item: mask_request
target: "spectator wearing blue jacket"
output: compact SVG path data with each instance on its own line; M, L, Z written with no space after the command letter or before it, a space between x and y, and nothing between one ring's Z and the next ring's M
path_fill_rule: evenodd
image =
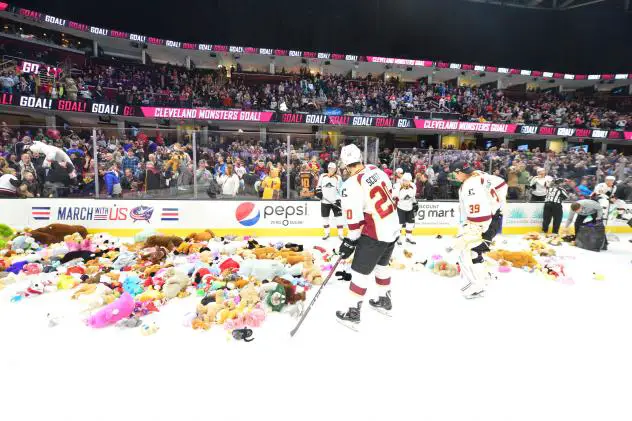
M122 191L118 169L116 164L112 164L104 176L104 180L106 188L106 192L108 197L120 197Z
M587 185L588 181L585 179L583 179L580 184L577 188L580 195L586 198L588 198L592 195L592 191L590 189Z

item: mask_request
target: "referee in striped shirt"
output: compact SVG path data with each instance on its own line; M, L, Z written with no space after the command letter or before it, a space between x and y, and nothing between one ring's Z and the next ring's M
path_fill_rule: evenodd
M543 222L542 229L545 234L547 233L552 219L553 223L553 234L558 234L563 216L562 202L570 197L560 185L562 180L556 180L556 182L549 186L546 193L543 214Z

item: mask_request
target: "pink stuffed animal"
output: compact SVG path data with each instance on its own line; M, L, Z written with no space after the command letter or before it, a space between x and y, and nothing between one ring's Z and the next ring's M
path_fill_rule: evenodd
M129 317L134 309L134 298L128 293L126 292L121 295L121 297L91 316L86 320L86 324L94 328L102 328L114 324L123 319Z
M265 319L266 315L264 310L260 308L256 308L249 312L245 316L245 325L252 327L260 327Z
M23 267L22 271L28 275L36 275L41 273L43 269L41 264L35 263L28 263Z
M87 251L94 252L96 248L95 247L92 243L91 239L89 238L85 238L87 239L83 239L81 242L71 241L66 241L65 243L68 248L69 252L76 251Z
M245 317L244 315L240 315L233 319L229 319L224 322L224 326L226 330L231 330L244 328L246 325L245 321Z

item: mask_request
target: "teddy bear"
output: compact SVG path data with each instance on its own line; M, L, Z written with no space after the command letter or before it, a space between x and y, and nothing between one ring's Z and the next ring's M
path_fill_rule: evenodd
M228 320L236 318L238 314L237 311L235 301L230 299L223 301L222 307L218 310L214 321L218 324L224 324Z
M27 230L27 234L35 239L36 242L47 245L63 242L63 240L66 235L70 235L74 233L79 233L83 239L87 237L88 233L85 227L78 225L71 225L54 223L38 229L32 230Z
M155 289L150 287L142 293L136 296L136 301L143 302L154 301L158 300L159 301L163 299L165 295L161 292Z
M143 278L152 277L156 274L156 272L162 268L162 266L158 264L152 264L152 265L145 267L143 271Z
M402 270L406 268L405 264L401 262L394 258L391 258L389 265L389 267L390 267L397 270Z
M322 275L320 268L314 265L311 260L303 262L303 269L301 274L303 278L309 282L314 285L318 285L322 284L323 280Z
M207 242L210 240L215 238L216 236L212 230L208 229L207 230L197 233L192 233L188 235L185 239L185 241L200 242Z
M513 267L521 268L526 267L533 269L538 267L538 263L531 252L523 251L511 251L499 249L497 250L493 250L487 253L487 257L488 257L500 263L504 261L511 263Z
M189 254L189 250L192 244L186 241L183 241L174 251L174 253L179 254Z
M154 247L163 247L171 251L177 248L183 241L180 237L176 236L159 235L155 235L147 238L144 246L145 248Z
M189 277L184 273L174 268L169 268L163 276L165 283L162 289L165 298L170 299L174 298L179 295L180 292L185 290L190 283Z
M526 236L522 237L527 240L540 240L540 234L536 232L531 232L524 235Z
M154 247L144 249L139 253L139 257L143 260L148 261L155 265L163 261L167 257L168 253L167 248L160 246Z
M197 315L192 324L193 329L199 329L208 330L211 326L216 320L218 311L223 308L222 304L212 302L205 305L201 304L203 303L198 303L196 310Z
M260 300L258 291L253 283L250 283L240 289L239 294L241 299L240 301L240 305L249 306L251 307L257 304Z
M295 286L289 281L281 277L277 277L273 279L277 284L282 286L285 288L285 292L286 302L289 304L294 304L300 301L304 301L306 297L306 294L302 287Z
M94 284L90 285L86 284L82 284L79 289L75 292L71 298L79 301L82 305L82 311L91 311L104 305L108 305L115 301L117 297L114 293L114 291L104 284Z
M459 269L457 265L449 263L443 260L435 262L435 263L432 269L433 273L437 274L444 277L456 277L459 273Z
M555 256L556 252L551 248L547 246L547 244L542 241L538 240L534 240L529 242L530 248L533 253L542 256L546 257L549 256Z

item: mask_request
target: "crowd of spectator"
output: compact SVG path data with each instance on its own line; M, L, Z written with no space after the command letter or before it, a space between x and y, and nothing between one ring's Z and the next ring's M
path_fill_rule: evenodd
M282 68L280 80L257 81L244 77L233 77L236 73L243 74L240 66L213 70L195 69L160 64L144 65L125 61L109 62L98 59L91 59L75 65L70 74L63 74L54 81L42 81L37 74L20 74L19 69L3 71L0 75L1 92L17 93L55 98L81 99L125 105L231 108L250 110L267 110L285 112L320 112L329 108L338 109L341 113L372 115L409 116L413 113L428 112L452 113L457 118L470 121L544 125L584 128L602 128L616 130L632 130L632 101L623 98L610 108L596 97L552 90L518 98L502 90L489 87L457 86L445 83L407 82L394 78L385 79L383 75L369 75L354 79L340 75L312 73L306 67L291 75ZM38 52L38 58L44 60L42 53Z
M301 177L308 173L311 183L315 183L322 163L333 159L333 148L325 140L295 141L288 157L285 136L271 136L263 141L242 136L212 136L207 140L201 140L194 153L190 135L178 141L169 137L175 133L149 135L132 128L124 134L110 135L98 129L95 154L90 130L82 132L35 129L15 129L2 123L0 134L0 174L13 174L20 182L15 194L25 197L94 197L98 186L99 197L164 197L193 198L196 192L203 198L207 196L228 198L238 196L274 198L299 198L303 189ZM69 156L69 163L47 161L45 156L29 149L35 141L61 148ZM272 189L268 197L265 187ZM266 180L274 174L274 180Z
M474 168L494 174L506 180L509 188L508 200L537 200L535 177L540 173L562 181L571 194L571 199L581 199L590 197L596 185L604 181L606 176L613 176L625 185L632 185L632 159L614 151L607 154L591 154L581 149L562 152L541 151L537 148L532 151L519 151L502 148L493 148L488 151L466 150L397 150L394 155L388 150L382 151L381 160L388 168L401 168L404 173L408 172L412 174L417 185L417 194L419 199L457 199L460 184L449 171L450 163L457 160L469 161ZM632 201L632 194L627 194L626 199Z
M0 174L12 174L17 178L16 195L27 197L94 197L98 188L99 197L210 198L250 197L303 199L312 197L318 177L330 162L337 160L336 150L329 138L311 137L294 137L288 152L285 136L270 135L263 140L238 133L199 139L195 152L189 136L183 135L179 140L172 138L173 133L155 133L150 136L136 129L126 130L124 134L97 131L96 156L90 136L91 132L12 128L3 123L0 129ZM488 151L454 150L383 149L376 160L394 180L410 172L416 184L418 198L429 200L452 200L457 198L459 184L449 170L450 162L464 159L478 169L493 173L507 180L510 200L526 201L533 197L533 178L540 171L556 179L562 179L576 198L590 197L595 185L611 174L623 183L632 184L632 159L614 151L607 154L591 154L582 150L557 153L549 151L516 151L492 148ZM38 141L61 148L70 158L69 163L59 162L47 163L45 156L31 150L30 145Z

